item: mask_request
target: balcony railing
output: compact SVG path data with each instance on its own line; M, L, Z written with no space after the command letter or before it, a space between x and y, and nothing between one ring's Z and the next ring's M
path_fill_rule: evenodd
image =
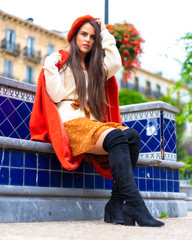
M28 60L36 63L40 63L41 61L41 51L29 51L29 50L26 46L23 50L23 56Z
M17 57L18 56L20 55L21 51L21 49L20 44L11 44L8 42L6 42L6 39L4 39L1 41L1 45L0 48L1 46L1 51L7 52L6 53Z
M121 87L126 89L133 90L139 92L148 97L154 98L158 99L159 97L163 96L163 94L159 92L155 91L151 91L153 90L150 88L145 88L141 87L138 85L136 85L130 82L124 83L126 82L121 81Z

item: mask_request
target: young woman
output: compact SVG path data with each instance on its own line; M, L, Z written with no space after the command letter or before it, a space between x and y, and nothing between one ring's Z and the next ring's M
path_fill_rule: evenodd
M163 223L153 218L147 209L140 195L134 180L133 173L138 157L140 146L140 138L138 134L134 129L123 127L120 123L116 123L111 121L106 122L106 119L116 119L111 117L106 118L106 115L110 115L110 111L115 111L119 115L118 105L116 109L107 101L106 84L112 89L107 93L112 95L114 79L113 76L121 67L121 60L114 37L109 33L101 19L86 15L75 20L68 34L67 39L70 44L70 51L63 62L64 55L62 51L53 53L45 59L44 68L45 84L45 88L49 98L55 103L69 140L71 149L72 156L79 156L83 153L86 160L93 161L93 163L102 162L102 157L107 156L113 180L113 186L112 195L105 207L105 215L104 220L107 222L114 222L127 225L135 225L135 221L141 226L163 226ZM60 66L58 71L58 64Z

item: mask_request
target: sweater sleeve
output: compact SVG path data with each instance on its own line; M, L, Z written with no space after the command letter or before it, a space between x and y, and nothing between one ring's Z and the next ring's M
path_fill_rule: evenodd
M121 58L118 50L116 46L116 42L114 36L110 34L108 30L106 29L104 29L101 33L102 43L102 47L105 51L104 63L107 69L108 73L108 79L114 75L120 69L122 64L121 63Z
M44 65L44 70L46 85L46 90L51 100L55 103L57 103L64 99L65 99L66 93L66 91L63 84L61 80L60 73L59 75L58 68L54 65L57 63L57 59L54 52L50 56L46 57Z

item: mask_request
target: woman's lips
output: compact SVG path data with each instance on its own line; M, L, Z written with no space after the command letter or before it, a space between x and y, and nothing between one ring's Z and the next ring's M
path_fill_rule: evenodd
M85 48L89 48L89 45L87 44L83 44L84 49Z

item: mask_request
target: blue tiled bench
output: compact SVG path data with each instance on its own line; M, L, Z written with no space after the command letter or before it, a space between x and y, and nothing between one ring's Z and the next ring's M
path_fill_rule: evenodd
M112 181L104 178L97 174L87 162L83 161L79 168L74 171L68 171L62 168L54 152L51 144L30 141L29 121L35 95L36 87L31 85L5 78L0 77L0 158L1 162L0 175L0 208L5 213L0 215L0 222L45 221L51 221L79 219L99 219L103 218L103 208L110 194L112 185ZM177 162L176 153L175 116L177 109L170 105L162 102L151 102L153 103L137 104L120 107L123 124L136 129L140 133L142 144L138 164L134 173L136 183L148 206L152 214L156 217L160 214L162 210L167 211L170 216L185 216L187 211L185 202L186 194L180 192L179 185L179 169L185 165Z

